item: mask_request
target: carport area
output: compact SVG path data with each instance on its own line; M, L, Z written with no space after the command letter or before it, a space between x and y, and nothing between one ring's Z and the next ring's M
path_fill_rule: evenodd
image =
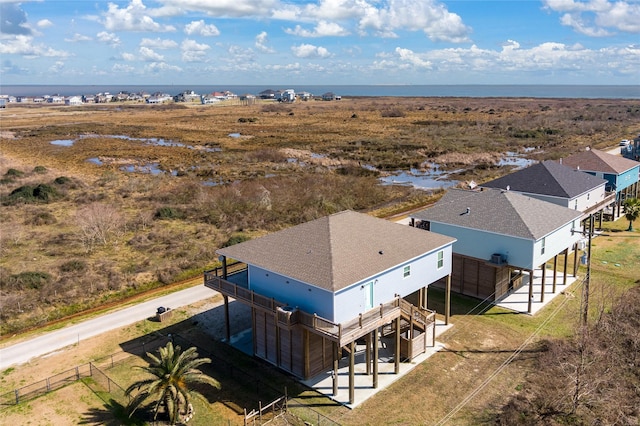
M569 287L579 279L574 275L567 275L565 284L564 272L557 272L554 280L554 271L550 269L544 270L545 274L544 279L544 296L542 291L543 287L543 269L537 269L533 271L533 287L531 293L529 284L530 278L530 274L523 274L523 285L516 289L511 291L495 302L496 305L519 313L526 313L533 315L553 300L558 296L565 297L577 297ZM531 305L529 313L529 301L531 295L532 297Z

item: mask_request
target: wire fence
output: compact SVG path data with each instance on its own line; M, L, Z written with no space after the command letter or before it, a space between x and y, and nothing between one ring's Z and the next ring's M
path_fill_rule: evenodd
M254 395L259 409L244 410L244 424L265 425L280 417L284 411L309 424L320 426L340 426L338 423L314 409L302 400L287 395L286 389L279 388L272 384L259 378L252 372L239 367L205 349L200 345L178 334L163 335L155 333L151 340L143 341L136 345L129 345L126 349L95 360L89 363L81 365L28 385L0 395L0 410L36 398L85 378L94 379L83 381L95 394L104 399L105 394L125 407L130 399L125 393L125 389L108 375L107 371L135 357L142 357L148 352L153 352L170 341L184 348L196 347L200 356L205 356L212 359L212 364L207 365L215 372L216 377L229 379ZM262 401L273 401L263 407ZM276 368L265 365L264 368ZM249 415L257 412L257 415Z

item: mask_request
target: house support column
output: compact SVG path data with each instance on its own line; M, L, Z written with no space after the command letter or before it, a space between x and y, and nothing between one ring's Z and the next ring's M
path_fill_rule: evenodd
M303 329L303 342L304 372L304 376L307 380L310 376L310 333L307 329Z
M599 212L599 229L602 229L603 216L604 210L605 209L601 209Z
M575 244L574 245L574 253L573 272L573 276L574 278L577 277L578 265L578 247L577 243Z
M230 342L230 322L229 303L229 299L227 295L223 295L224 305L225 323L226 339L227 343Z
M563 285L567 286L566 285L567 283L567 276L568 256L568 249L567 247L564 251L563 264Z
M394 373L399 375L400 369L400 346L401 318L399 317L395 319L395 346L394 369Z
M378 352L379 348L379 328L376 328L373 332L373 381L372 385L374 389L378 389L378 368L379 356Z
M533 281L534 275L533 270L529 270L529 291L528 304L528 308L527 312L530 314L532 313L532 309L533 295Z
M333 348L333 372L332 376L333 386L333 396L337 396L338 392L338 381L339 369L340 349L338 346L337 342L332 342Z
M552 289L552 293L555 294L556 293L557 277L557 271L558 255L555 255L554 257L553 270L553 280L552 285L553 283Z
M371 333L369 333L365 335L366 348L365 354L366 362L366 374L369 375L371 374Z
M354 369L355 361L355 343L353 340L349 345L349 404L353 404L355 400L355 367Z
M450 302L451 288L451 274L448 274L446 280L445 305L445 325L449 325L450 313L450 308L451 300Z
M546 263L547 262L543 263L541 267L542 271L541 290L540 302L543 303L544 301L545 288L546 268Z
M419 306L423 309L427 309L428 299L428 287L424 287L420 289L419 296Z

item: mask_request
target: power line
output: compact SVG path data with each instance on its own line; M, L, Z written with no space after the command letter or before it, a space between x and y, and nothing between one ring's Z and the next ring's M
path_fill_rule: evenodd
M501 372L524 350L542 330L570 299L566 297L554 310L519 347L495 370L479 385L437 423L436 426L443 425L467 404L497 376ZM580 281L580 285L584 284L585 280Z

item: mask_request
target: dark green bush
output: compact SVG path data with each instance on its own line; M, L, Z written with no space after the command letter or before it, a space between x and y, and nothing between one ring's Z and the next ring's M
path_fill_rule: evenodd
M87 270L87 264L84 260L78 259L74 259L65 262L61 264L59 268L61 272L71 273L78 272L83 272Z
M18 274L14 274L9 277L9 284L15 288L21 289L40 289L52 279L51 275L45 272L35 271L27 271Z
M170 207L161 207L154 213L154 218L159 219L181 219L185 217L184 212L178 209Z
M250 237L249 237L244 234L238 234L234 235L225 242L222 246L222 247L226 247L230 246L246 241L250 240Z
M33 170L34 173L43 174L47 172L47 171L46 167L42 166L35 166Z
M63 185L67 184L71 182L71 179L65 176L59 176L61 177L57 177L54 181L55 184L59 185Z
M10 168L5 174L5 176L10 177L20 177L24 175L25 174L21 171L13 168Z
M37 186L25 185L15 189L5 198L5 204L14 204L20 202L27 203L48 202L53 200L59 196L58 192L52 187L46 184L38 184Z

